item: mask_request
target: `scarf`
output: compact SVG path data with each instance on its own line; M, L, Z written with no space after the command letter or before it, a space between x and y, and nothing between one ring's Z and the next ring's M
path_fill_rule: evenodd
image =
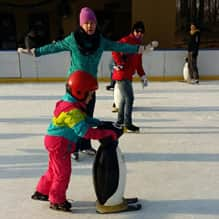
M77 43L79 49L82 54L87 56L93 54L98 48L100 44L100 32L96 29L95 33L91 35L89 35L80 27L74 32L74 36Z

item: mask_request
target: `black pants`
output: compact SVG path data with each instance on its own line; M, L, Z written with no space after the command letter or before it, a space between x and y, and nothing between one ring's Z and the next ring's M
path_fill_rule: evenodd
M90 148L91 148L91 140L87 140L83 138L79 138L78 142L77 143L77 148L78 152L79 150L81 151L86 150ZM94 110L95 106L96 98L96 93L94 93L92 98L88 105L87 106L87 115L91 117L93 117Z
M188 65L190 77L192 79L199 80L199 75L197 65L197 55L192 52L189 52L188 55Z

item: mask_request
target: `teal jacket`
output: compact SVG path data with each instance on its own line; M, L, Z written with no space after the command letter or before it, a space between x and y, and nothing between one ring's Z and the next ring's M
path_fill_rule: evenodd
M66 51L69 51L71 56L71 61L70 66L67 72L67 76L68 76L73 72L78 70L82 70L87 72L91 74L96 78L97 78L97 70L98 66L101 56L104 51L113 51L127 53L137 53L139 48L139 45L132 45L124 43L121 43L109 40L105 38L101 35L100 38L100 44L98 48L93 54L89 55L83 55L80 51L79 49L73 33L72 33L62 40L55 43L52 43L35 49L35 55L36 57L49 54Z

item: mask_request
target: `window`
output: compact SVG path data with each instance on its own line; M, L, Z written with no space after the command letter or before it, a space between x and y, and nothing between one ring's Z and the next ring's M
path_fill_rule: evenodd
M0 14L1 19L0 20L0 49L6 50L11 49L16 49L16 26L14 16L11 14Z
M219 40L219 0L176 0L176 21L177 33L181 34L182 35L188 32L189 24L192 21L196 21L198 24L202 34L202 41L208 42L218 42Z
M34 14L30 15L29 20L29 29L35 29L39 38L40 38L39 45L40 46L45 45L45 44L50 42L50 36L49 19L48 14L44 13Z

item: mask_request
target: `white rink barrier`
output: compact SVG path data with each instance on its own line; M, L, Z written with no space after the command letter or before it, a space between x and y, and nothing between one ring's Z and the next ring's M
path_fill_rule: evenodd
M0 78L19 78L21 77L20 65L19 61L19 57L16 52L10 51L8 52L0 52Z
M29 56L24 54L19 54L15 51L0 51L0 79L45 79L49 80L56 79L65 79L70 61L69 53L65 52L59 53L38 57L38 58ZM149 77L149 78L157 80L171 80L183 78L184 57L188 54L186 50L156 50L156 51L143 55L143 66ZM199 73L201 78L206 79L219 79L219 50L213 49L204 49L199 51L198 62ZM98 67L98 79L109 80L110 76L111 62L111 52L104 52Z

